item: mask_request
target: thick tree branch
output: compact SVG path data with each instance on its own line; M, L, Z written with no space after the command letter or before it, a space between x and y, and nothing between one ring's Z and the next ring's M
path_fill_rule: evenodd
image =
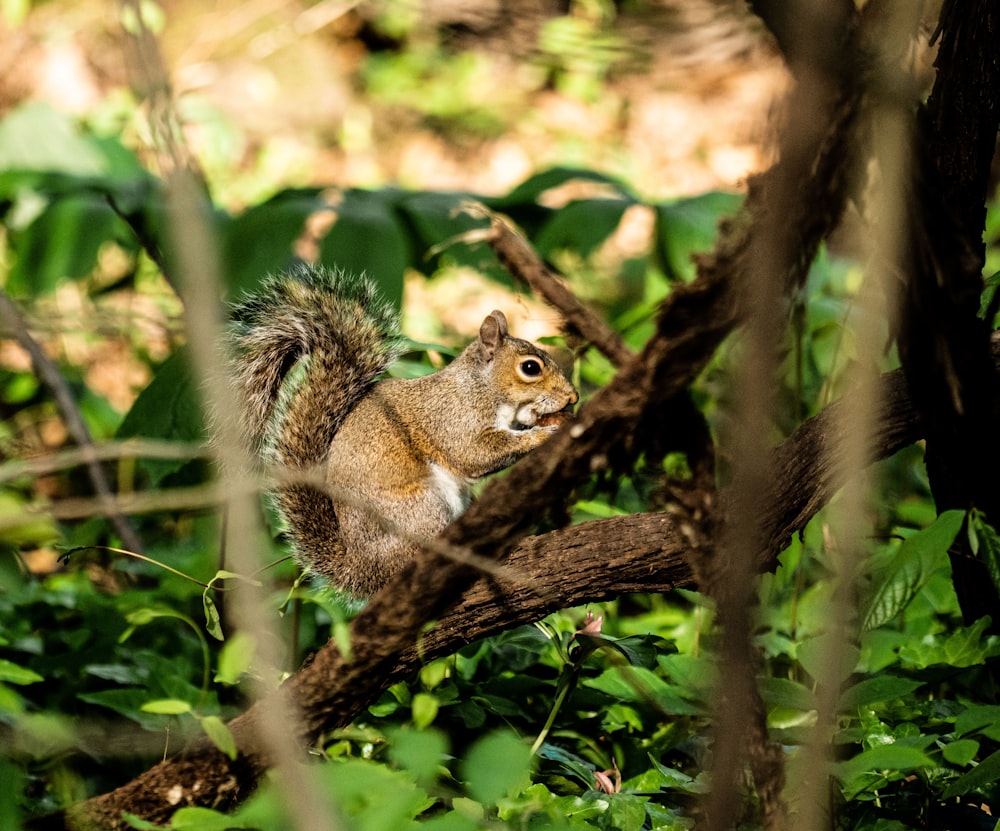
M927 465L930 484L939 511L976 506L996 523L1000 514L1000 493L994 477L1000 464L1000 444L982 438L991 435L1000 419L1000 392L989 354L990 322L978 316L985 252L982 236L989 171L1000 125L1000 2L996 0L945 1L941 14L938 74L932 93L918 121L913 156L914 190L908 222L909 242L898 268L907 278L902 290L899 351L916 403L927 425ZM965 535L960 535L951 553L955 588L968 623L986 614L994 615L994 627L1000 630L1000 616L995 615L1000 599L983 562L972 554Z

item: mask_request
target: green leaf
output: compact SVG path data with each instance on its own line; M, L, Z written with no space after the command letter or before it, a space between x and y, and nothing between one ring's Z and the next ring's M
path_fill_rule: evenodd
M117 431L118 439L137 437L189 443L203 441L205 436L199 399L190 366L187 350L181 349L161 365L153 379L139 395ZM168 460L141 460L137 465L146 471L154 485L159 484L165 477L181 469L190 462L184 459Z
M437 687L450 676L452 663L450 658L443 658L431 662L422 666L419 675L421 684L428 690L432 690Z
M226 640L222 629L221 618L217 605L210 589L206 589L202 594L203 608L205 620L205 627L210 635L220 641Z
M925 585L934 571L946 564L945 555L960 530L965 517L965 511L951 510L943 513L928 527L907 538L901 545L893 560L884 568L875 574L862 617L862 626L864 630L874 629L893 619L905 609Z
M677 715L698 715L704 712L703 708L685 700L661 678L649 670L642 667L611 667L596 678L583 680L583 686L598 690L614 698L625 701L650 703L666 713Z
M122 816L130 828L136 829L136 831L164 831L164 827L152 822L148 821L128 812L123 811Z
M710 249L716 239L718 222L724 216L734 214L742 203L743 197L737 194L722 192L712 192L655 206L657 215L657 250L665 271L674 280L691 280L695 274L695 266L692 260L692 254Z
M950 763L960 766L966 766L973 760L979 751L980 744L978 741L970 739L959 739L945 744L942 749L942 755Z
M20 685L24 685L36 683L45 680L44 677L33 671L18 665L5 659L0 659L0 682L5 682Z
M968 526L969 537L973 552L985 563L992 582L995 588L1000 592L1000 537L994 527L987 522L985 516L981 511L973 510L970 514Z
M922 681L886 674L880 674L865 679L845 690L841 695L838 708L843 712L847 712L879 702L890 701L907 695L922 686Z
M31 102L14 109L0 121L0 170L24 170L57 171L78 175L93 176L106 172L105 160L93 141L80 133L71 117L44 103Z
M886 744L866 750L849 760L833 765L834 773L846 784L866 773L888 771L901 771L932 766L934 762L920 749L896 744Z
M412 717L415 726L419 729L427 727L433 722L437 715L440 706L437 698L433 695L423 692L419 692L414 695L411 703Z
M242 676L248 672L252 664L255 654L255 640L246 630L238 630L226 640L220 651L218 665L214 681L228 685L234 685L238 683Z
M1000 270L987 277L984 281L984 286L980 300L980 306L977 315L980 319L985 319L993 300L1000 285Z
M193 707L186 701L175 699L159 699L145 702L140 708L143 712L164 715L179 715L191 712Z
M516 205L537 202L544 194L557 188L579 182L588 182L609 186L622 195L631 197L631 192L625 184L614 178L598 172L581 168L563 167L555 167L534 175L516 187L506 196L496 199L489 200L490 207L501 209Z
M510 732L499 731L487 735L473 744L461 765L461 773L472 796L483 804L493 805L507 795L520 791L530 783L532 758L529 747Z
M943 801L975 792L984 787L993 786L1000 777L1000 751L996 751L987 757L973 768L949 784L942 795Z
M558 251L569 250L584 258L589 257L617 228L625 211L633 203L619 199L592 199L572 202L555 212L540 230L533 241L541 257L550 258Z
M321 197L319 188L282 190L266 201L250 207L223 226L223 249L228 295L233 298L256 289L265 276L287 269L295 257L294 243L303 234L308 217L318 211L329 211L330 207Z
M829 680L831 656L836 655L839 663L834 676L834 683L839 684L848 678L855 669L860 658L860 650L853 643L843 643L843 638L839 634L825 633L799 643L796 650L796 656L804 669L815 679Z
M65 280L76 280L89 276L95 269L100 251L107 242L124 242L132 240L132 233L111 208L104 195L82 192L53 200L29 225L11 236L16 257L8 279L8 290L15 295L35 295L52 291Z
M969 627L957 627L947 634L928 635L918 638L913 638L900 648L900 660L921 669L938 664L947 664L954 668L968 667L984 663L986 657L998 653L998 644L996 638L989 638L984 635L991 622L990 616L985 616Z
M479 831L483 827L482 823L456 810L452 810L444 814L435 815L420 823L420 831Z
M429 276L443 264L466 266L501 282L510 283L509 273L502 267L494 252L486 242L469 243L455 238L474 230L488 228L490 223L486 217L475 217L462 208L474 197L465 193L418 193L403 196L396 206L408 229L413 253L412 267Z
M976 705L966 708L955 720L955 735L962 736L979 731L985 727L992 727L1000 722L1000 705Z
M227 829L240 829L249 827L230 816L204 807L189 807L179 808L172 816L169 828L173 831L227 831Z
M341 827L355 831L381 831L385 829L411 829L410 821L435 803L424 791L415 785L410 775L367 760L350 759L325 765L319 772L321 778L317 784L322 791L331 793L334 803L342 817Z
M162 727L162 718L155 714L144 712L142 706L149 701L149 693L146 689L132 688L118 688L94 692L80 693L76 697L85 702L106 707L137 722L148 729L154 730Z
M397 308L401 306L404 271L413 262L408 239L395 206L397 193L389 190L375 191L349 190L342 193L342 202L336 207L337 220L321 243L320 263L356 274L366 274L377 283L383 296Z
M426 785L432 783L436 780L448 750L448 738L442 731L432 729L414 730L399 729L392 733L389 749L389 756L395 764L411 773L418 783Z
M808 711L816 709L817 705L815 694L803 684L787 678L765 678L758 679L758 685L762 699L767 706L774 707L780 707L803 711Z
M219 750L232 760L237 758L238 752L234 737L227 725L218 716L210 715L199 718L201 725L206 734Z

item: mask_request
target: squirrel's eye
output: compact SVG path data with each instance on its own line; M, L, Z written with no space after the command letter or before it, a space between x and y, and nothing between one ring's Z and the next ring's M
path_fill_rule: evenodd
M519 367L522 374L529 378L536 378L542 375L542 366L541 362L534 358L527 358L521 362Z

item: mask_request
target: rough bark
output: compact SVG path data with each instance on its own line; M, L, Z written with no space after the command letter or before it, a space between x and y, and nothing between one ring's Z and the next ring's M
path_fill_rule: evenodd
M941 11L936 83L918 122L915 140L912 210L909 220L910 245L899 272L908 276L902 289L899 339L900 355L918 407L927 423L926 460L930 484L938 510L978 508L994 523L1000 521L1000 494L994 478L1000 466L1000 443L990 440L1000 417L1000 395L988 348L991 320L978 317L985 251L982 239L990 165L995 152L1000 116L1000 1L958 2L947 0ZM1000 599L983 562L971 553L966 535L960 535L951 553L955 588L967 623L989 613L994 619L994 629L1000 632Z

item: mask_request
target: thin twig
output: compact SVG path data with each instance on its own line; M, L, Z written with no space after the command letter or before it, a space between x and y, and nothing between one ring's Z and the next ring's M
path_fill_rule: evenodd
M184 460L209 457L212 451L204 445L197 443L160 441L149 439L130 438L122 441L105 442L85 448L72 448L27 459L15 459L0 465L0 484L18 479L25 476L38 477L86 464L92 460L104 461L126 459Z
M566 330L577 335L594 346L617 367L623 366L633 355L621 338L605 321L585 306L553 271L548 268L527 240L503 217L477 205L472 211L490 218L491 225L481 238L491 246L502 264L516 279L521 280L562 315Z
M17 306L6 293L0 290L0 323L5 331L10 333L28 353L36 372L49 388L53 395L67 429L77 445L94 489L106 515L126 547L138 552L143 548L142 542L121 513L114 510L114 497L106 475L95 452L92 437L75 401L69 387L55 363L46 355L42 347L29 331Z

